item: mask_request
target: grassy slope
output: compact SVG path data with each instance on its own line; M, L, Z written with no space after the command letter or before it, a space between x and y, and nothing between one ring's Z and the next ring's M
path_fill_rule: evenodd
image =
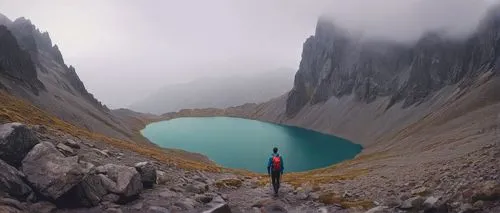
M169 163L173 163L182 168L204 170L217 172L223 170L217 166L201 162L194 160L190 160L188 155L181 151L171 150L165 150L150 144L137 144L130 141L126 141L108 137L101 134L91 132L66 122L38 108L23 100L8 94L4 91L0 91L0 123L13 122L19 122L31 125L43 125L53 129L67 133L79 138L93 140L107 143L116 147L133 151L152 158L161 162Z

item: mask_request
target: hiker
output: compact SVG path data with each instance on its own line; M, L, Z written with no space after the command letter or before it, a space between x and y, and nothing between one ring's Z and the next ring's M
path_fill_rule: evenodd
M278 191L280 186L280 178L283 174L284 168L283 158L278 154L278 148L274 147L272 155L269 159L267 168L268 172L268 175L270 175L272 180L272 184L274 191L275 195L278 195Z

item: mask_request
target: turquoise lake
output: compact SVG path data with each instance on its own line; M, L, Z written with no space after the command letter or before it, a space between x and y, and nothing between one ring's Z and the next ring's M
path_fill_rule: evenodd
M174 148L203 154L223 167L243 169L262 173L266 173L267 161L271 154L273 147L278 147L280 153L283 157L285 172L293 172L304 171L328 166L352 158L361 151L362 147L347 140L340 138L304 129L245 119L225 117L192 117L188 118L181 118L149 124L140 132L151 141L165 148Z

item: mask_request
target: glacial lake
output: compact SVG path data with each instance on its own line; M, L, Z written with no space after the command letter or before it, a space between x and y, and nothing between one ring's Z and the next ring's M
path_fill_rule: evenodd
M218 164L225 167L243 169L261 173L266 173L267 162L272 152L272 147L278 147L284 162L285 172L296 172L325 167L354 157L362 150L361 146L344 139L304 129L245 119L225 117L191 117L187 118L180 118L149 124L140 132L151 141L165 148L174 148L203 154Z

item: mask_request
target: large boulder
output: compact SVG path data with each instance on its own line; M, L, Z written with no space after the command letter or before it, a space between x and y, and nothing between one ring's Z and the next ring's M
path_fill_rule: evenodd
M27 126L20 123L10 123L6 124L0 125L0 158L9 164L15 167L19 167L23 159L26 155L39 141L34 134Z
M8 164L1 160L0 161L0 192L6 193L8 195L17 199L24 200L32 193L32 189L27 185L23 182L24 175L16 169Z
M141 162L136 164L135 163L135 167L141 176L141 180L144 188L152 188L157 178L156 170L154 166L151 162Z
M106 185L110 185L113 183L105 183L108 182L113 182L105 176L101 174L90 174L79 184L59 200L59 203L70 203L76 206L84 206L88 207L93 206L97 206L104 198L104 196L108 194L108 186Z
M93 165L84 162L80 163L77 156L71 157L66 157L55 148L54 145L48 142L43 142L36 145L26 156L22 162L22 171L26 176L26 178L36 191L49 198L57 199L81 182L86 177Z
M111 192L119 195L124 198L128 198L133 197L137 195L142 191L143 187L141 180L141 176L134 167L130 167L112 164L105 164L107 165L97 167L96 170L100 173L105 175L105 177L101 176L103 182L107 189Z

